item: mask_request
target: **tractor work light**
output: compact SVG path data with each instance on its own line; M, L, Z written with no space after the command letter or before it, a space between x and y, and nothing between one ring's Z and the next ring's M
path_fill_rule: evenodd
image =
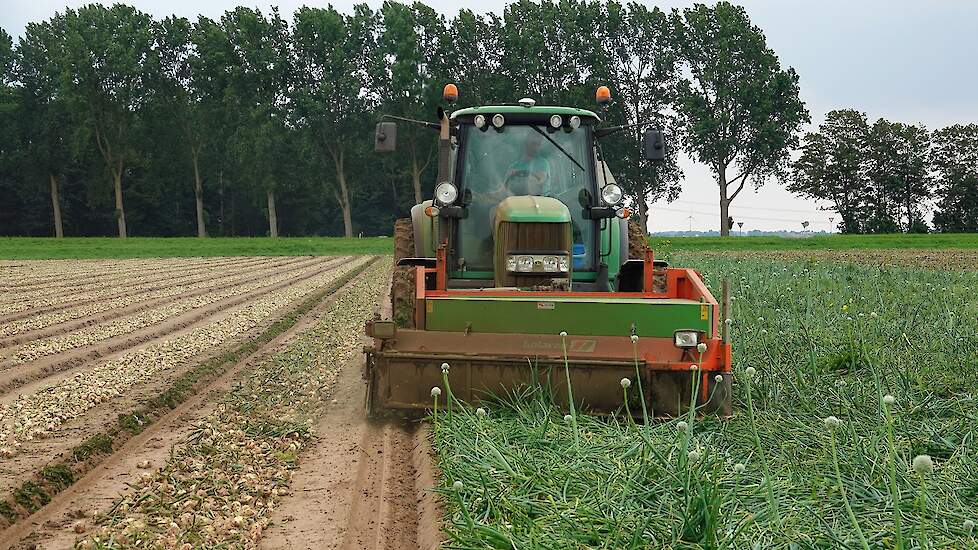
M601 190L601 199L609 206L615 206L619 204L623 197L623 193L620 187L615 184L607 184Z
M699 342L699 332L694 330L678 330L674 332L674 345L678 348L685 349L696 348Z
M493 126L497 129L501 129L505 123L505 119L503 115L498 113L492 116L491 122Z
M580 117L575 115L571 117L569 121L569 125L571 129L576 129L580 127L581 121Z
M435 190L435 197L440 204L444 206L448 206L455 202L458 196L457 188L451 183L446 181L438 184Z
M568 273L570 264L568 257L554 254L514 254L506 256L507 271L517 273Z
M479 114L474 117L474 123L477 128L482 129L486 128L487 121L485 115Z
M552 128L557 129L561 127L563 123L563 120L561 116L556 114L550 117L549 123Z

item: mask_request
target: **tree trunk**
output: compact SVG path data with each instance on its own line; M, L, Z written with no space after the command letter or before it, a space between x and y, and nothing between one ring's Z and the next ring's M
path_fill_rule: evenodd
M273 239L278 237L277 217L274 192L271 188L267 193L268 216L269 222L269 234Z
M352 210L349 189L345 174L345 152L341 147L333 154L339 191L337 198L342 210L344 225L344 235L349 238L353 236L352 219Z
M199 170L199 147L192 147L192 159L194 175L196 208L197 230L197 236L200 238L206 237L206 229L204 221L204 211L203 202L202 183Z
M122 163L119 163L117 168L113 169L113 179L115 198L115 209L117 220L119 238L127 238L128 235L123 201L122 188L122 174L123 170Z
M646 194L644 192L643 195L638 198L637 202L639 218L639 222L644 233L648 235L649 208L646 200L645 199Z
M728 223L729 215L729 205L730 201L727 195L727 185L725 169L718 170L718 180L720 192L720 235L724 237L729 236L729 227Z
M54 174L50 174L50 189L53 211L55 235L56 238L63 238L63 229L60 205L58 185L57 178Z
M422 201L421 174L421 170L418 164L416 154L412 154L411 165L411 171L415 200L415 204L420 204Z

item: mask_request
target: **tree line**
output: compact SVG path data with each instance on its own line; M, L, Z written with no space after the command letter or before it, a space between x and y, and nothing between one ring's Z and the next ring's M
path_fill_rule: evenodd
M817 131L804 135L800 157L794 162L788 189L801 195L830 202L841 217L840 230L847 233L925 232L931 229L925 219L930 203L934 203L933 229L942 232L978 232L978 124L956 124L930 133L924 126L887 121L882 118L870 124L865 113L850 109L830 111Z
M649 165L640 154L641 128L633 128L602 140L603 152L643 223L649 218L648 203L677 198L683 176L677 161L680 150L708 166L716 179L722 231L729 232L730 205L746 187L759 187L773 177L789 181L795 192L831 201L841 210L831 139L799 134L809 115L799 96L798 74L781 64L743 8L724 2L667 12L637 3L520 0L497 14L480 15L464 9L450 19L422 3L385 2L378 10L359 4L347 14L328 8L302 7L287 19L274 8L267 13L239 6L218 19L169 17L158 20L128 5L89 5L29 24L16 43L0 28L0 234L19 235L324 235L389 234L394 220L432 192L436 146L433 132L413 125L401 125L397 154L380 156L372 152L373 125L385 114L432 120L446 82L459 84L459 106L513 102L528 95L539 103L591 107L596 86L609 85L614 101L598 112L608 124L655 123L671 137L667 162ZM944 198L944 187L960 190L976 171L960 162L937 169L938 150L965 156L969 147L949 135L943 147L937 133L928 135L926 184L917 181L899 146L920 137L901 126L878 131L890 141L874 149L864 145L857 153L880 157L850 185L879 185L885 206L857 196L854 218L843 213L843 231L910 230L922 221L922 209L907 196L939 199L937 219L958 219L963 211L975 211L975 197ZM802 160L792 163L790 153L802 147ZM897 225L881 223L883 214L892 216ZM895 180L887 170L903 170Z

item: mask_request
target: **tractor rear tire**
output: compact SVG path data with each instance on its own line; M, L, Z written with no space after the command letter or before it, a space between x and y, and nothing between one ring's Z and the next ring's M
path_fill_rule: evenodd
M395 264L401 259L415 256L414 235L413 224L411 218L403 218L395 221L394 230L394 267L392 277L391 297L392 315L396 325L401 328L415 328L415 270L414 266L400 267Z
M629 219L628 224L628 259L644 259L646 250L648 249L647 238L646 234L641 227L639 223L634 220Z

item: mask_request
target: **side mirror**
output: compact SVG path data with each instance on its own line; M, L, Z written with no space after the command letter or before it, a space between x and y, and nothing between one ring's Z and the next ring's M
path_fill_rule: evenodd
M643 140L643 147L644 159L652 161L663 161L665 158L665 141L663 132L661 130L649 129L644 133Z
M393 152L396 148L396 123L392 122L381 122L376 125L374 148L375 152Z
M587 209L592 206L592 196L587 189L582 188L578 195L578 202L582 208Z

